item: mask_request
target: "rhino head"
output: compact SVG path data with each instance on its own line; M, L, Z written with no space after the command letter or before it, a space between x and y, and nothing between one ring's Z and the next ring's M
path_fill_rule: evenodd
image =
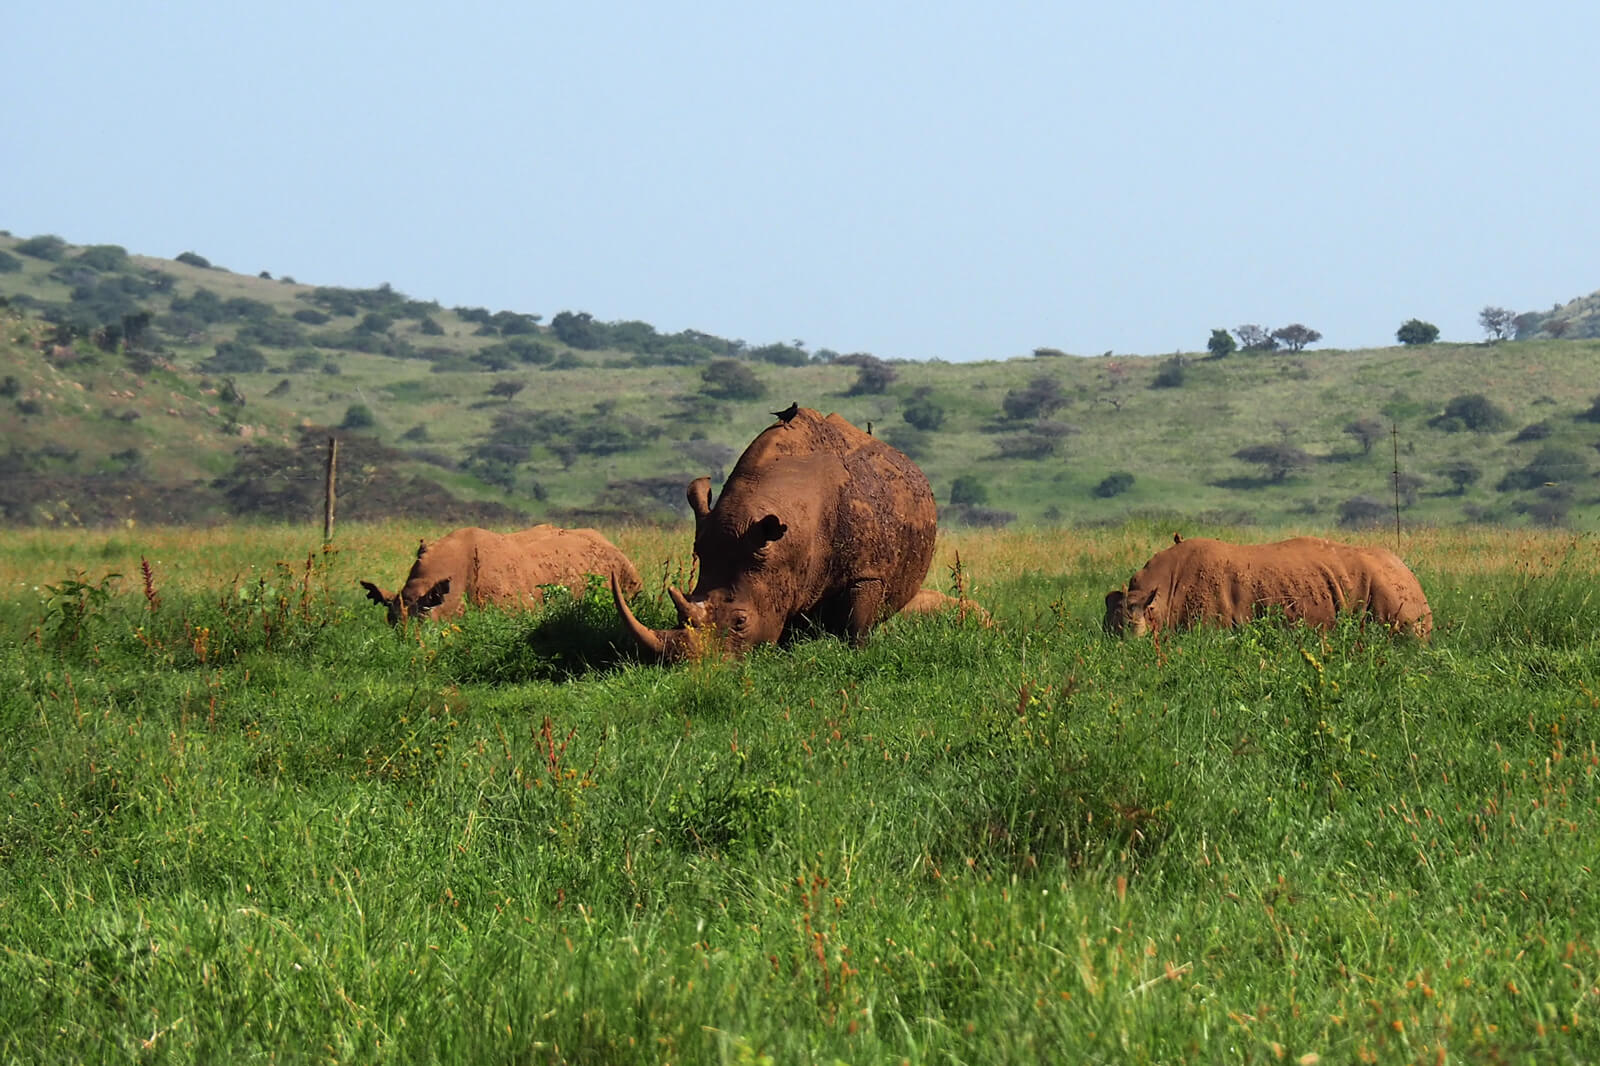
M360 581L370 600L385 607L389 624L395 625L410 617L425 616L442 603L450 590L450 578L445 578L436 582L419 595L406 595L411 586L391 595L370 581Z
M1134 585L1130 585L1124 589L1116 589L1106 594L1103 627L1106 632L1112 634L1129 634L1136 637L1141 637L1149 633L1152 627L1149 612L1156 595L1156 589L1141 590Z
M754 511L718 505L720 514L712 516L709 478L702 477L689 484L686 495L696 517L695 551L700 560L700 577L692 594L686 597L676 586L667 589L679 616L678 628L661 631L644 626L632 613L615 578L612 582L614 602L630 634L646 653L667 662L702 656L715 648L737 656L757 644L778 642L789 620L795 567L779 558L789 526L775 513L758 507Z

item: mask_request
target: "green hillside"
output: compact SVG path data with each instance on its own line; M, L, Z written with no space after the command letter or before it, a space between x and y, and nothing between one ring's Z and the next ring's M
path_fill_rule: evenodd
M1397 452L1405 521L1594 524L1600 513L1597 462L1600 340L1530 332L1531 340L1362 350L1076 358L1042 347L1039 354L983 363L895 362L780 344L753 346L697 331L663 335L644 322L594 322L588 315L442 307L389 289L345 289L228 272L189 252L176 261L129 254L122 248L0 236L0 293L6 311L0 345L0 516L11 523L188 522L239 514L310 521L321 516L322 453L330 434L343 438L339 506L344 517L412 516L440 521L670 522L687 514L681 488L692 476L724 474L742 447L791 401L839 413L908 451L927 470L948 521L1042 524L1118 521L1132 514L1285 526L1392 521Z

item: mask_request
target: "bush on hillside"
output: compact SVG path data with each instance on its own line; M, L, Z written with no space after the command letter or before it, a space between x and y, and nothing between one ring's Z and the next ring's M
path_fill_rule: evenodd
M1175 355L1162 362L1160 367L1152 379L1150 388L1179 388L1185 383L1186 373L1185 361L1182 356Z
M64 255L68 244L61 238L54 235L40 235L22 241L13 247L13 251L23 255L51 262L58 262Z
M200 364L201 369L208 373L222 374L262 373L268 368L268 361L259 350L249 345L235 341L224 341L216 346L215 353Z
M1093 493L1096 497L1109 498L1119 495L1129 490L1135 482L1134 474L1124 471L1117 471L1102 479L1095 487Z
M767 390L763 382L747 364L731 359L713 360L700 374L704 383L703 392L718 399L727 400L755 400L765 395Z
M1019 421L1047 417L1066 405L1068 400L1057 379L1048 375L1038 375L1025 387L1008 391L1002 401L1002 408L1008 420Z
M1511 419L1506 411L1482 394L1463 394L1452 398L1445 406L1443 413L1429 420L1428 425L1449 432L1467 430L1478 432L1488 432L1499 431L1509 427Z
M957 477L952 484L949 500L950 505L981 506L987 504L989 499L986 481L978 475L966 474Z
M1352 528L1361 528L1380 525L1393 514L1392 509L1382 501L1372 496L1362 494L1345 500L1338 506L1338 523L1341 527Z
M117 245L108 244L87 247L74 258L76 262L102 272L115 272L125 270L132 264L125 248Z
M1402 344L1409 346L1431 344L1437 340L1440 332L1436 325L1416 318L1412 318L1403 323L1397 331L1396 338Z
M184 251L175 257L175 261L194 267L205 269L211 269L211 263L204 257L191 251Z
M1495 487L1502 492L1542 488L1547 486L1568 485L1585 481L1590 477L1588 461L1583 454L1573 449L1547 444L1525 466L1509 471Z

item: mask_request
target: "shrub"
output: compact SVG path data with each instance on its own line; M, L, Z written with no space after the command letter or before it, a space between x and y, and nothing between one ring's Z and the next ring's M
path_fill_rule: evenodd
M371 410L366 405L357 403L349 406L340 424L340 428L346 430L358 430L371 428L376 425L376 420Z
M125 270L131 265L127 250L119 245L93 245L85 249L76 257L76 261L95 270L106 272L113 272Z
M1207 348L1212 358L1224 358L1237 350L1236 342L1226 329L1213 329L1207 344Z
M1110 498L1121 494L1129 490L1135 482L1135 476L1125 471L1119 471L1111 474L1100 481L1093 490L1094 496L1102 498Z
M896 370L887 363L867 355L859 365L857 379L848 391L849 395L883 394L898 376Z
M1482 394L1464 394L1452 398L1446 405L1442 414L1429 420L1429 425L1450 432L1466 429L1476 432L1489 432L1503 430L1511 424L1509 414Z
M1002 401L1002 408L1007 418L1014 421L1021 421L1048 416L1067 404L1067 398L1063 393L1059 382L1049 375L1038 375L1025 388L1009 390Z
M918 430L929 432L937 430L942 424L946 412L942 407L928 399L924 398L913 402L904 409L902 416L907 423Z
M1370 495L1358 495L1342 502L1338 508L1338 524L1343 527L1367 527L1381 524L1393 512L1383 502Z
M1439 337L1439 328L1435 325L1416 318L1412 318L1403 323L1396 332L1397 341L1405 345L1424 345L1434 343Z
M704 385L703 392L718 399L731 400L752 400L761 398L766 392L766 387L750 366L735 360L723 359L713 361L704 368L701 375Z
M211 263L204 257L191 251L185 251L175 257L176 261L191 266L204 269L211 269Z
M1593 400L1590 407L1576 417L1580 420L1594 422L1600 422L1600 395L1597 395Z
M306 343L306 332L295 322L286 318L274 317L262 320L250 322L239 330L236 336L237 341L279 348L299 346Z
M809 357L803 349L793 346L780 343L775 343L755 348L749 352L750 358L782 366L801 366L809 363Z
M1546 421L1541 421L1524 426L1512 439L1513 442L1525 442L1542 440L1551 436L1553 432L1551 425Z
M235 341L226 341L216 345L215 354L202 362L199 366L208 373L223 374L258 373L264 372L269 365L265 357L257 348Z
M1186 367L1182 356L1173 356L1163 361L1159 369L1152 379L1150 387L1155 388L1178 388L1184 384L1186 375Z
M52 262L59 261L64 255L67 245L63 239L54 235L40 235L25 240L14 246L13 251L34 258Z
M988 503L988 492L986 482L981 477L971 474L957 476L952 485L949 501L952 505L982 506Z
M292 316L296 321L309 325L316 326L323 325L331 321L330 315L314 308L303 308L295 311Z
M21 260L5 251L0 251L0 273L12 273L22 271L23 264Z
M1525 466L1508 472L1495 487L1503 492L1570 484L1587 478L1589 474L1588 462L1584 455L1572 449L1546 445Z

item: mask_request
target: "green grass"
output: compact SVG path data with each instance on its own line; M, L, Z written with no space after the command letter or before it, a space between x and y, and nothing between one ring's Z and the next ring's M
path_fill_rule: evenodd
M305 554L290 530L219 530L184 540L154 531L2 539L0 706L7 802L0 828L0 1057L7 1061L695 1062L1590 1061L1600 1052L1593 868L1600 859L1599 648L1591 540L1540 534L1440 533L1407 544L1440 623L1432 645L1393 642L1352 622L1326 634L1269 627L1123 642L1099 633L1100 596L1159 546L1159 527L947 537L930 581L942 584L955 553L996 628L937 618L893 620L860 651L827 639L663 670L611 648L620 636L604 594L556 603L536 618L474 613L457 625L392 632L356 589L356 578L405 568L401 531L353 530L340 552ZM688 533L623 537L647 578L646 619L670 618L657 575L682 565ZM148 599L137 557L154 561Z

